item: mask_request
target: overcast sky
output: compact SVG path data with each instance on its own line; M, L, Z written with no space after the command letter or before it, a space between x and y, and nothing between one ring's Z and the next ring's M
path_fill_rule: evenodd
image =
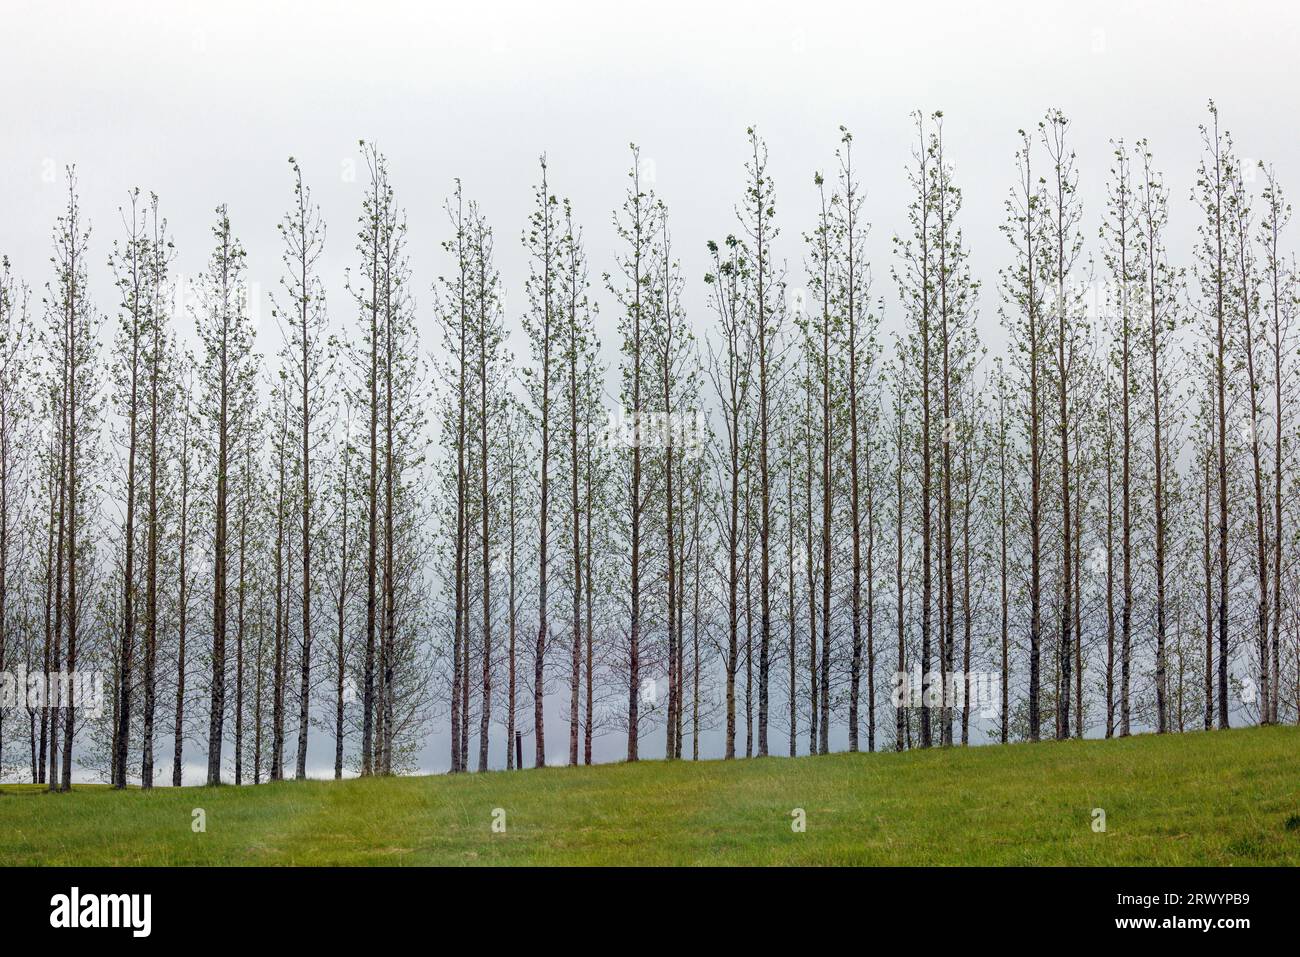
M611 213L621 200L632 140L638 143L670 212L675 244L691 286L685 303L701 327L705 322L705 241L733 231L749 125L756 125L769 144L783 254L795 285L802 274L800 234L812 224L814 170L831 168L840 124L852 128L867 201L877 292L887 296L886 328L899 322L888 278L891 236L904 228L912 109L945 111L947 150L965 195L963 223L976 277L984 281L980 326L998 344L996 270L1008 257L998 230L1020 128L1034 125L1051 106L1072 118L1090 251L1095 249L1112 139L1147 137L1171 190L1171 254L1187 264L1196 218L1189 201L1207 98L1214 97L1243 158L1273 161L1284 184L1300 190L1300 139L1294 130L1298 10L1284 2L962 3L823 4L810 2L468 3L210 3L78 3L5 1L0 21L0 248L34 289L49 279L50 231L64 201L61 167L75 162L97 266L122 228L117 210L131 186L158 193L178 245L177 274L192 277L207 257L214 206L224 202L244 244L262 316L280 270L276 222L292 196L287 156L296 155L330 226L324 270L335 323L353 318L342 286L364 179L356 142L374 139L389 157L392 183L410 218L410 251L423 328L429 329L430 286L445 264L438 244L448 233L440 205L458 175L494 225L510 320L517 328L526 263L518 239L529 211L538 153L547 152L553 191L570 197L585 229L595 277L610 266ZM103 308L113 302L106 268L92 277ZM446 764L439 742L425 756L429 770ZM609 346L614 315L607 302L601 325ZM264 326L263 351L275 351L275 332ZM660 734L646 748L661 754Z

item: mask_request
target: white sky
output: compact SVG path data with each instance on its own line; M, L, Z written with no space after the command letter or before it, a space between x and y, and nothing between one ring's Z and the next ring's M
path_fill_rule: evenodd
M263 306L279 275L278 219L292 196L287 156L296 155L330 226L324 270L336 322L352 319L342 283L360 199L358 139L374 139L389 158L393 184L409 215L411 258L425 330L446 229L440 205L458 175L495 227L510 320L518 325L526 263L518 239L528 214L538 153L548 153L554 192L571 197L586 234L595 281L610 265L610 215L621 199L632 139L652 164L690 287L686 303L700 327L709 322L703 290L704 242L734 229L733 208L742 188L746 125L755 124L768 141L790 279L800 282L801 232L812 224L814 169L832 169L840 123L852 128L871 221L876 290L891 302L889 238L904 227L912 109L945 110L947 146L967 201L963 223L976 277L984 281L980 325L998 343L996 270L1008 257L999 225L1020 127L1031 127L1051 105L1072 117L1090 251L1095 251L1112 137L1148 137L1172 192L1171 254L1188 265L1196 214L1188 198L1200 147L1197 128L1213 95L1243 157L1273 161L1284 184L1300 191L1300 142L1294 127L1298 7L1282 2L1011 3L622 3L220 3L73 3L4 1L0 22L0 248L36 291L49 279L49 235L64 198L61 176L47 182L45 171L76 162L97 265L121 230L117 209L132 185L157 192L178 244L177 274L193 277L207 257L213 206L227 202ZM93 276L103 308L113 304L106 267ZM600 289L606 345L612 345L613 306ZM560 750L568 738L556 727L551 737ZM439 743L428 767L444 760Z

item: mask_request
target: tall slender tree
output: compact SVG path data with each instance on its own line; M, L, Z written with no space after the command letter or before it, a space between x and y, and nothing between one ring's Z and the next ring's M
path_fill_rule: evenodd
M643 520L647 502L643 472L642 437L649 396L646 382L649 360L649 312L652 305L653 247L658 231L659 206L647 184L643 187L640 151L633 143L631 169L623 203L614 216L615 231L623 247L616 257L620 280L606 273L605 282L620 306L619 327L621 342L621 406L630 426L624 430L629 462L628 500L629 593L628 654L627 761L639 759L643 582Z
M168 327L168 303L171 297L169 274L173 253L166 221L159 216L157 195L151 195L149 212L150 236L150 256L146 266L149 295L149 326L142 357L145 398L146 432L145 467L147 471L145 530L145 592L143 654L144 687L141 772L141 786L147 789L153 787L155 776L155 736L158 688L158 652L162 631L159 606L160 539L163 535L163 497L167 492L168 451L165 447L175 399L175 363Z
M740 581L739 555L742 543L742 507L747 415L750 402L754 346L743 320L744 303L749 293L750 271L747 246L742 239L730 234L722 245L709 241L710 271L704 276L718 321L720 343L715 352L711 344L709 370L723 421L725 448L722 459L725 500L717 522L726 552L727 637L724 658L725 684L725 758L735 758L736 716L736 682L739 665Z
M784 280L774 260L773 246L780 233L775 220L774 182L768 170L768 147L751 126L747 131L750 154L746 164L746 187L743 200L737 214L753 253L752 299L749 304L749 320L755 345L756 379L756 435L758 462L759 599L760 603L758 756L766 756L768 752L770 661L772 626L771 595L771 508L772 486L769 457L771 397L781 373L781 356L778 345L784 310ZM827 720L823 706L823 724Z
M1237 363L1244 373L1244 398L1246 406L1245 441L1249 449L1250 484L1253 508L1249 514L1249 526L1254 540L1252 560L1255 582L1255 642L1260 722L1268 723L1271 712L1270 702L1271 688L1269 646L1270 611L1270 535L1271 515L1266 518L1268 481L1265 470L1263 442L1266 340L1260 314L1260 279L1256 265L1253 214L1245 182L1245 171L1239 158L1231 169L1228 194L1229 246L1231 251L1234 295L1241 314L1237 345L1240 353Z
M919 112L913 114L917 138L908 175L914 195L907 210L911 234L906 240L896 236L894 242L898 262L892 269L906 313L908 358L918 377L915 384L920 415L920 443L918 453L920 473L920 511L918 522L921 539L921 632L920 665L923 687L921 698L920 735L922 748L932 745L932 715L928 687L931 680L933 589L933 437L932 383L934 372L934 326L936 253L934 249L935 161L932 138L928 137L924 119Z
M182 786L184 740L186 736L186 712L187 646L192 578L190 563L192 538L194 475L197 465L192 438L196 437L197 427L193 405L195 363L191 354L186 353L181 365L183 380L179 385L177 417L179 421L176 432L178 484L177 593L176 605L177 621L177 654L175 700L173 729L172 787Z
M142 385L145 347L150 337L153 302L148 274L153 257L146 208L142 208L139 189L130 190L127 207L120 210L126 229L125 242L115 242L110 261L120 299L118 329L114 345L114 375L116 390L116 409L123 422L124 468L124 496L122 615L117 684L117 725L114 731L112 763L112 785L118 789L126 787L135 674L138 586L135 549L137 543L136 508L139 497L137 478L139 437L143 410Z
M505 333L501 311L501 280L495 264L493 234L477 204L471 203L469 213L469 241L473 265L472 286L474 307L472 321L477 396L474 414L478 426L474 456L479 467L478 492L481 528L480 545L482 652L478 771L488 769L493 667L492 566L494 496L491 479L497 458L495 443L503 409L502 374L507 357L503 351Z
M1012 340L1011 364L1023 381L1023 428L1028 448L1029 604L1029 674L1027 711L1029 740L1038 741L1041 733L1041 643L1044 419L1045 390L1043 382L1048 347L1044 317L1045 252L1044 211L1046 204L1039 179L1035 178L1031 136L1021 129L1020 146L1016 154L1017 181L1006 202L1006 220L1001 229L1013 247L1014 261L1000 273L1004 305L1003 316Z
M56 589L55 642L50 664L75 676L83 621L79 587L85 581L91 544L89 515L93 479L94 433L98 417L95 312L89 298L87 261L90 230L82 218L74 167L67 168L67 204L54 229L55 280L47 289L46 304L57 372L61 426L59 464L59 547L61 559L56 565ZM74 742L78 709L73 701L63 701L56 693L51 723L49 788L71 791ZM56 747L58 717L63 719L62 747ZM64 639L60 656L59 637ZM61 763L56 773L56 755Z
M548 617L550 556L549 519L552 508L550 482L553 468L552 440L559 424L553 417L558 394L554 387L563 344L560 340L561 323L558 318L562 227L559 221L559 202L550 191L546 158L539 158L540 179L534 190L534 208L523 240L530 258L531 270L526 286L529 304L524 323L531 349L530 392L537 420L540 449L538 464L539 505L538 552L538 625L534 649L533 674L535 766L545 766L545 664L550 632ZM634 748L628 758L635 759Z
M1220 728L1229 726L1228 653L1229 590L1230 586L1228 454L1227 424L1230 371L1228 361L1231 327L1231 265L1228 245L1230 224L1229 196L1234 162L1230 135L1220 131L1218 108L1211 99L1208 108L1211 119L1200 127L1205 150L1198 171L1193 197L1200 207L1204 218L1198 229L1197 262L1203 313L1211 358L1209 388L1215 403L1217 458L1218 543L1217 552L1218 593L1216 597L1217 643L1217 715ZM1206 697L1214 697L1208 687Z
M1262 165L1266 179L1261 198L1264 210L1259 224L1259 241L1263 254L1263 307L1267 357L1271 362L1271 388L1273 400L1272 527L1272 590L1270 631L1269 635L1271 684L1269 722L1278 722L1282 683L1280 653L1283 612L1282 589L1282 567L1287 527L1283 498L1284 477L1291 461L1288 421L1294 394L1294 344L1292 326L1298 299L1294 261L1288 262L1281 247L1282 234L1290 220L1291 208L1271 166Z
M1072 274L1083 247L1078 227L1082 215L1077 195L1077 175L1074 153L1068 142L1069 120L1058 110L1050 110L1039 130L1048 160L1045 195L1045 230L1048 247L1046 269L1051 311L1055 313L1052 334L1054 359L1053 380L1057 410L1056 426L1060 474L1061 516L1061 593L1063 601L1059 618L1058 666L1062 689L1057 695L1057 738L1064 739L1070 735L1070 685L1077 635L1071 631L1075 621L1075 589L1071 586L1075 528L1071 487L1072 476L1070 438L1072 434L1075 366L1080 324L1078 294ZM1158 693L1163 696L1158 677Z
M217 221L212 231L215 242L206 271L202 274L198 329L205 360L199 371L207 429L213 457L210 466L214 493L212 563L213 575L211 672L208 741L207 784L220 785L226 712L229 615L228 599L230 486L232 470L251 418L256 369L251 321L248 315L244 249L234 235L225 205L216 208Z
M1152 419L1155 604L1157 663L1158 728L1165 731L1166 715L1163 699L1166 695L1166 626L1167 616L1166 575L1168 525L1165 486L1167 433L1166 409L1170 399L1169 341L1178 330L1179 277L1168 264L1164 236L1167 219L1167 196L1162 177L1154 168L1151 154L1145 139L1136 146L1142 166L1137 202L1138 248L1144 280L1143 296L1148 314L1147 346L1151 373L1150 396ZM1128 735L1130 728L1128 675L1131 638L1125 634L1122 691L1122 735ZM1130 520L1126 510L1125 524Z
M26 500L22 483L30 475L25 471L30 463L28 450L35 409L24 368L27 357L35 347L35 332L30 323L29 311L30 292L13 274L8 256L0 259L0 674L6 674L11 654L16 657L19 649L11 646L10 634L17 635L20 629L11 626L26 616L26 610L13 606L22 603L21 579L17 590L18 603L11 602L11 567L20 564L21 552L15 545L21 545ZM0 756L4 753L4 713L0 708ZM38 783L37 757L33 755L33 783Z
M277 227L285 247L282 254L284 303L277 303L274 312L282 327L281 367L294 407L296 441L294 463L296 473L300 568L299 703L296 778L305 779L312 688L314 584L312 562L318 550L315 526L317 499L312 482L313 465L323 440L321 424L326 404L326 311L324 289L318 273L318 262L323 252L325 231L318 205L314 202L296 159L290 157L294 191L294 202Z
M1116 313L1114 320L1112 362L1120 410L1119 437L1121 466L1119 479L1121 558L1120 612L1120 735L1126 737L1130 732L1129 680L1132 652L1133 594L1133 482L1132 478L1133 426L1132 402L1136 387L1133 365L1135 331L1132 299L1135 291L1140 292L1139 279L1141 273L1138 216L1129 152L1124 142L1115 143L1106 219L1102 229L1106 262L1110 276L1110 293ZM1108 693L1107 717L1108 737L1113 724L1112 696ZM1107 504L1108 522L1113 516L1113 510ZM1108 680L1113 675L1108 667Z

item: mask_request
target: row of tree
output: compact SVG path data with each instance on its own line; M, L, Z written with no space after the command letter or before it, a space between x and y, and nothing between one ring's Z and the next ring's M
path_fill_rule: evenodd
M646 736L661 735L668 758L700 757L702 736L719 727L727 756L828 751L838 725L852 750L1027 739L1292 721L1300 715L1300 602L1294 449L1296 268L1283 236L1291 213L1271 168L1245 169L1211 103L1193 201L1201 221L1194 262L1171 263L1166 240L1170 195L1147 143L1114 143L1105 208L1084 217L1068 120L1056 110L1020 136L1002 230L1007 243L995 295L978 288L962 226L962 195L939 115L916 115L907 222L887 269L902 310L888 336L865 247L869 224L847 129L830 170L812 178L817 202L792 280L765 143L752 128L736 226L708 248L708 316L687 317L667 205L649 186L634 146L625 196L613 217L614 269L593 282L578 213L552 190L544 156L522 240L530 261L519 333L513 337L491 224L458 183L446 204L445 272L433 286L434 341L422 342L404 218L381 153L362 143L368 174L344 305L327 307L320 267L326 228L297 162L291 159L292 202L278 225L283 247L273 358L258 351L243 250L224 206L217 208L209 258L192 304L178 299L172 235L157 198L132 190L107 258L118 300L104 309L87 291L94 257L72 170L54 236L53 274L38 304L4 261L0 290L0 674L54 676L9 695L0 714L0 770L66 790L75 764L120 786L166 777L155 750L170 746L170 783L180 785L186 744L207 752L207 783L305 777L312 732L334 742L334 773L391 774L415 768L437 722L448 720L452 771L522 765L524 735L545 765L547 702L568 722L568 763L592 762L595 737L619 735L634 761ZM67 674L103 676L102 708L71 699ZM997 309L1007 352L990 358L979 319ZM599 299L616 311L616 354L597 339Z

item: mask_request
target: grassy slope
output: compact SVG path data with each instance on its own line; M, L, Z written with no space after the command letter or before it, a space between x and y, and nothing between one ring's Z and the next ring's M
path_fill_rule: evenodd
M725 762L650 762L589 768L339 782L286 782L258 787L114 792L84 787L69 795L50 795L8 785L0 793L0 864L1300 864L1300 728L1280 727L1125 739L918 752ZM207 833L191 833L191 810L206 809ZM807 833L792 833L791 808L807 811ZM507 833L490 832L492 810L506 809ZM1092 808L1106 809L1107 833L1092 832Z

